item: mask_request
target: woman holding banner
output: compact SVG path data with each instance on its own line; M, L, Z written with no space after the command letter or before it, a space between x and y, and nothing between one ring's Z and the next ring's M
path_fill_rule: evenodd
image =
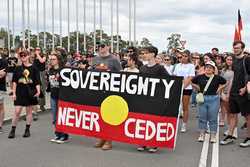
M198 100L198 97L197 98L198 107L199 115L199 119L198 126L199 124L200 135L198 139L199 142L203 142L205 139L205 133L207 129L207 123L209 123L209 126L211 135L210 142L214 143L216 142L216 138L218 123L218 116L220 104L220 99L219 95L224 87L225 87L226 81L223 77L220 76L215 74L216 66L214 62L210 61L205 64L205 74L199 75L192 79L193 86L200 94L201 92L203 98L199 98L204 100Z
M48 72L49 76L50 91L51 101L50 99L51 107L51 111L53 120L52 124L55 125L56 125L56 120L58 107L59 91L59 82L60 74L61 62L59 58L59 56L56 52L52 52L49 59L50 61L50 65L51 67ZM49 141L54 142L60 144L62 144L68 141L69 137L69 135L64 133L58 132L55 129L55 138L54 138Z

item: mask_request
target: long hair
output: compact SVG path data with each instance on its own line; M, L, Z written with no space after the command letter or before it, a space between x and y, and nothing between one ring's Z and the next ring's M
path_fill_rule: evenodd
M225 61L224 68L221 70L225 72L226 71L231 68L230 67L226 62L226 59L229 57L233 58L233 55L231 54L227 54L225 57Z
M64 64L63 63L62 57L59 52L52 52L51 55L55 56L57 58L58 62L59 68L62 68Z

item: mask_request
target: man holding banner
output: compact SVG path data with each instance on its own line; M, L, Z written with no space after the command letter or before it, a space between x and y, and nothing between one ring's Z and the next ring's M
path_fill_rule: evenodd
M162 77L170 76L164 67L160 65L155 62L155 59L158 53L158 49L156 47L150 46L145 49L146 59L147 57L148 64L141 67L140 69L140 73L145 74L149 74L157 77L158 76L164 76ZM151 153L157 152L158 148L156 147L152 147L154 148L148 148L148 151ZM147 147L145 146L141 146L136 149L139 151L143 151L147 149Z
M123 70L120 64L119 60L109 53L109 48L106 44L102 43L101 42L98 46L98 56L93 59L93 64L92 68L96 70L105 71L113 71L115 72ZM112 149L112 142L110 141L106 141L102 139L100 139L95 145L96 148L101 148L104 150L108 150Z

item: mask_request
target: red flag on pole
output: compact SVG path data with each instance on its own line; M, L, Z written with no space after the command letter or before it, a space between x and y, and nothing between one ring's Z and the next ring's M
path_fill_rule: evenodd
M234 41L240 41L241 39L239 32L237 28L237 25L235 28L234 39Z

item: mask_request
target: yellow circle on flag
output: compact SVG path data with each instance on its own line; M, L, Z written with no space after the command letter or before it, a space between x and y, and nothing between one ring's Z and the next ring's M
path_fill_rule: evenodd
M127 102L121 97L116 95L111 95L104 99L104 100L101 105L101 116L105 123L116 126L121 124L127 119L129 110Z

